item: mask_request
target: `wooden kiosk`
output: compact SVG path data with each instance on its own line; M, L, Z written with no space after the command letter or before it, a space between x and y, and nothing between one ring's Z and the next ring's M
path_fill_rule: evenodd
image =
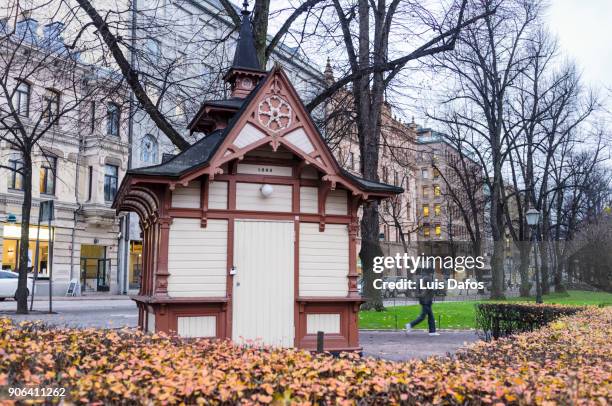
M233 90L230 99L205 102L188 127L191 131L204 133L204 137L186 150L159 165L129 170L124 178L114 204L116 211L132 211L138 213L143 234L143 271L140 294L133 297L139 308L139 327L150 332L173 331L184 337L214 337L315 350L317 331L325 331L325 350L360 350L358 339L358 308L362 301L357 286L357 257L358 207L365 201L384 198L402 192L400 188L359 178L342 169L332 155L282 68L278 65L268 72L261 70L256 56L248 11L244 10L233 66L224 77Z

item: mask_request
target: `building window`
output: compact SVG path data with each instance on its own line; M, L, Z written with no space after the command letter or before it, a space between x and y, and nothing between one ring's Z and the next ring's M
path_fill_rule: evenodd
M29 116L30 90L31 89L29 84L23 81L20 81L17 87L15 94L15 98L14 107L18 115L25 117Z
M95 129L96 111L96 105L95 101L92 101L90 105L90 132L93 133L94 133Z
M388 183L388 168L384 166L383 166L382 170L383 176L383 182Z
M430 236L430 228L429 224L425 224L423 227L423 233L424 237L429 238Z
M40 193L50 195L55 195L55 185L57 162L57 158L53 156L45 156L45 162L41 165L40 172Z
M161 49L160 42L155 39L151 38L148 38L146 43L146 47L150 58L159 58L161 55Z
M49 235L49 231L47 227L38 227L31 225L29 230L30 236L38 235L39 239L38 244L35 239L30 239L27 246L29 252L28 259L28 274L31 276L35 267L38 271L38 275L48 277L48 272ZM5 224L3 232L3 240L1 244L3 253L2 266L2 271L17 271L19 267L19 259L21 228L19 224ZM36 267L33 266L37 257L38 257L38 263ZM35 254L38 247L38 256Z
M113 201L115 197L117 192L118 180L118 166L106 164L105 167L104 190L105 201Z
M107 103L107 134L115 136L119 136L120 114L120 109L118 105L114 103Z
M44 108L43 115L46 123L50 123L57 124L57 119L59 115L59 109L60 93L54 90L50 89L46 89L46 93L43 97L43 104Z
M422 194L423 198L429 198L429 187L427 186L423 186L422 189Z
M154 136L150 134L146 134L143 138L141 142L141 151L140 158L143 163L151 163L153 164L157 162L158 156L158 143Z
M441 189L439 185L434 185L433 188L434 192L434 196L438 197L441 196Z
M441 235L441 225L439 224L435 224L435 236L439 238Z
M434 167L433 170L433 177L434 179L438 179L440 175L440 173L438 169Z
M394 186L399 186L399 173L396 171L394 171Z
M428 169L424 168L422 168L421 171L421 178L424 179L428 179L429 177Z
M9 166L11 169L11 175L9 181L9 188L15 190L23 190L23 174L19 172L23 169L23 161L19 158L10 158L9 161Z
M349 152L348 157L348 165L351 170L355 170L354 152Z
M92 197L93 185L93 166L89 166L88 169L88 201L91 201Z
M424 217L429 217L429 205L425 204L422 207L423 218Z
M436 216L440 216L441 214L441 204L437 203L435 204L434 205L434 215Z

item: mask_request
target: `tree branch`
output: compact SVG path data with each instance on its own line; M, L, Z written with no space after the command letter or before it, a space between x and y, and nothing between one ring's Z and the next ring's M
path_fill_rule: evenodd
M239 27L241 23L241 19L234 6L229 0L219 0L224 9L236 27Z
M427 56L454 49L454 40L446 44L434 47L434 45L452 36L454 37L458 31L485 17L495 13L497 9L493 9L470 19L458 25L454 28L439 35L424 44L410 53L404 56L382 64L374 64L358 70L355 70L350 74L338 80L333 84L310 101L306 106L307 110L311 111L326 99L346 85L362 77L375 72L388 71L392 71L407 64L409 62ZM349 60L351 59L349 54Z
M118 65L123 75L138 101L159 129L167 136L169 140L181 150L187 149L190 145L173 127L150 99L138 78L138 72L134 70L121 49L117 37L111 32L109 27L97 11L92 5L89 0L77 0L78 4L88 15L105 42Z

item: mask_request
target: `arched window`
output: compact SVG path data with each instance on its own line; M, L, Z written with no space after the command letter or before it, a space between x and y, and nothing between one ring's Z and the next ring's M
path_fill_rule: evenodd
M154 164L157 163L158 155L158 143L155 137L150 134L146 134L142 139L141 144L141 155L140 153L141 162Z

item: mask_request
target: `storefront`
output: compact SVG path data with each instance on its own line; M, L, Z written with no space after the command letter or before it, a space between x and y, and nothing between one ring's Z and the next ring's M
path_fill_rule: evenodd
M106 257L106 246L100 245L81 244L81 251L80 267L81 271L81 292L108 292L110 289L110 259Z
M28 271L32 272L34 262L36 261L36 242L38 236L38 268L39 272L38 276L42 278L48 277L48 266L49 244L50 235L48 227L41 226L39 231L37 226L30 226L29 231L28 256ZM1 261L3 270L17 271L19 266L19 256L21 232L21 224L7 224L3 226L2 254Z
M139 290L140 286L142 266L142 241L130 241L130 255L128 275L128 286L129 290Z

